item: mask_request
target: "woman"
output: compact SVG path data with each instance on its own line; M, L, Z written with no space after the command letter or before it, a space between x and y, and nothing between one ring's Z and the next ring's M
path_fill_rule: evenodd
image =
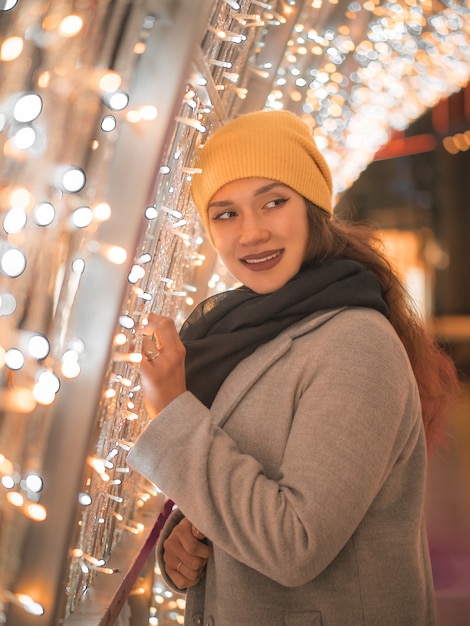
M215 132L200 151L200 173L194 176L191 192L198 211L221 260L244 286L204 301L187 320L179 336L171 319L151 315L143 347L142 380L149 414L157 415L137 441L128 458L131 465L155 483L179 506L170 516L159 544L160 561L166 581L176 589L187 590L185 624L215 624L219 626L304 625L430 626L435 623L433 588L423 513L426 464L426 433L431 444L457 382L452 362L434 345L409 305L404 290L368 230L339 222L332 214L330 172L305 123L289 112L258 112L236 118Z

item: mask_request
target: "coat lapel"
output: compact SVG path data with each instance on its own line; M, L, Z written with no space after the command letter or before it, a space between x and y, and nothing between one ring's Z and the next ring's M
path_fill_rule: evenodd
M258 348L253 354L241 361L225 380L213 402L211 409L214 424L222 427L230 417L235 408L250 389L270 366L282 357L290 348L294 339L313 331L344 309L343 308L315 314L288 328L274 339Z

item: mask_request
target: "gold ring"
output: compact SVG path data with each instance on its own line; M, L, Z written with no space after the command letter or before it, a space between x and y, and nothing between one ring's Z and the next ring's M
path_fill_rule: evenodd
M153 351L147 352L145 355L145 359L146 357L147 361L151 362L157 358L158 358L160 354L160 350L155 350Z
M176 569L176 572L179 573L180 573L180 569L183 564L183 563L184 562L180 561Z
M157 349L161 349L161 345L159 337L157 332L155 331L153 331L151 337L151 339L155 345L156 345Z

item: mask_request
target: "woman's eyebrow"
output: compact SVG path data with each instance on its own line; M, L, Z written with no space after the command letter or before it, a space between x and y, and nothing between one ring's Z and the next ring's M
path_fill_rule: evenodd
M261 187L254 192L255 197L256 196L265 193L278 186L286 188L287 186L283 183L278 181L274 181L274 182L268 184Z
M229 200L221 200L223 201L212 202L208 204L207 208L209 209L212 207L225 207L229 206L233 204L233 201Z
M273 181L273 182L263 186L256 190L253 195L256 196L262 195L262 194L267 192L276 187L288 188L288 186L278 181ZM226 207L231 205L235 202L229 199L227 200L223 200L209 203L207 208L216 207Z

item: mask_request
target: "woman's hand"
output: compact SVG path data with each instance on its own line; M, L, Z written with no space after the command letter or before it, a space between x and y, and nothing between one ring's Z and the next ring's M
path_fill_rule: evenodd
M153 417L175 398L186 391L185 372L185 349L180 339L174 323L171 318L151 313L148 318L148 325L144 327L142 346L141 380L143 387L145 405L148 413Z
M205 537L200 531L193 526L189 520L183 518L181 522L176 526L163 545L164 549L163 557L165 564L166 573L178 588L183 589L195 586L201 579L204 575L207 562L213 552L212 547L200 541Z

